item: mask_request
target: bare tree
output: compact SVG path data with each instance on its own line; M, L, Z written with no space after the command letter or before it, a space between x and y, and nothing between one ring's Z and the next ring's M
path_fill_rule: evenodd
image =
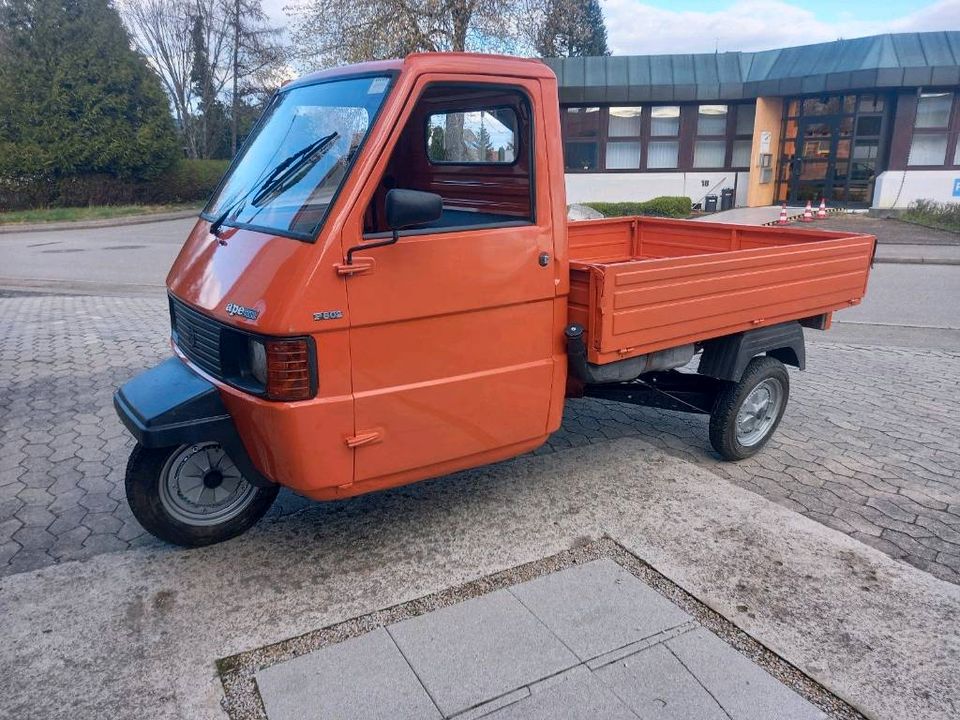
M265 25L266 18L259 0L119 0L119 8L135 44L149 59L160 76L169 95L176 119L183 135L186 152L192 157L208 157L219 148L215 138L220 128L210 126L217 120L214 109L229 96L230 111L230 146L235 153L239 129L237 123L245 97L257 93L271 73L267 71L283 62L284 54L279 33Z
M544 0L543 19L536 31L535 43L538 54L545 57L596 56L610 55L607 43L607 32L599 0Z
M194 90L191 75L193 63L190 5L187 0L121 0L118 7L135 45L149 60L160 77L169 96L177 123L183 135L188 154L194 158L198 153L191 127L191 108L194 98Z
M403 56L411 52L466 51L524 52L529 44L524 41L522 9L525 0L301 0L285 9L294 19L293 35L299 51L299 59L306 64L321 66Z
M282 41L281 31L268 25L260 0L232 0L232 11L231 22L233 33L231 76L232 80L231 97L231 153L236 154L238 148L239 122L242 106L248 98L252 98L255 104L261 104L279 85L278 71L284 66L288 52Z

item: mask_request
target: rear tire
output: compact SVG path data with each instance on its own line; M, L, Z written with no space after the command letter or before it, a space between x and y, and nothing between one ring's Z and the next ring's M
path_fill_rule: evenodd
M138 522L155 537L174 544L189 547L198 547L221 542L243 533L257 522L271 506L279 490L279 486L257 487L246 481L217 442L201 442L173 447L150 449L138 444L131 453L126 469L125 486L128 503Z
M783 363L769 356L759 356L752 359L746 368L739 383L731 383L717 396L710 418L709 434L712 447L726 460L736 461L752 457L766 444L777 428L782 418L789 396L789 375Z

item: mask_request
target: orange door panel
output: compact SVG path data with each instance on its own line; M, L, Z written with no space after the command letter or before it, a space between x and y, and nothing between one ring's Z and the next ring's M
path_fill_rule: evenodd
M545 436L553 383L553 322L555 285L551 268L539 265L540 252L549 252L550 237L534 225L402 237L398 244L370 252L376 267L347 281L351 322L351 351L357 433L378 432L379 439L355 449L356 482L364 482L419 468L428 476L433 466Z

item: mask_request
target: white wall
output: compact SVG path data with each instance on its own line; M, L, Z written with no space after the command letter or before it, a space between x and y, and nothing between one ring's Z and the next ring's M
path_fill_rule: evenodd
M960 197L953 194L954 183L960 180L960 169L956 170L925 170L885 171L876 177L873 201L873 207L878 209L905 208L912 202L919 199L925 199L943 202L960 202Z
M717 172L693 172L653 173L574 173L565 175L566 183L567 203L643 201L659 196L689 196L695 204L701 201L708 194L720 195L721 190L726 187L737 187L736 202L738 206L745 205L748 173L731 171Z

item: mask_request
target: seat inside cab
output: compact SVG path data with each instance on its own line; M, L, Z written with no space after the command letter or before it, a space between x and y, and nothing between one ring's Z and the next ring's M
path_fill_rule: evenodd
M527 98L520 90L488 85L430 85L419 98L404 128L364 218L364 236L374 236L389 232L384 217L384 203L387 192L395 187L437 193L443 199L443 212L438 221L421 227L421 231L532 223L532 132L531 109Z

